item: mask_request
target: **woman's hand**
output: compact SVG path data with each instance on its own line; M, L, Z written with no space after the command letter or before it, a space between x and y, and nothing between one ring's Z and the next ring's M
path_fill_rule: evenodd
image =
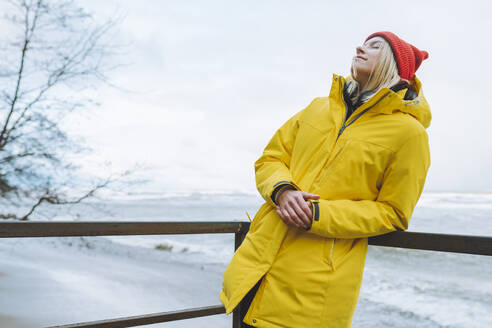
M308 228L312 225L312 212L311 205L307 199L319 199L321 196L297 190L286 190L278 197L278 205L276 208L276 212L285 223L292 226Z

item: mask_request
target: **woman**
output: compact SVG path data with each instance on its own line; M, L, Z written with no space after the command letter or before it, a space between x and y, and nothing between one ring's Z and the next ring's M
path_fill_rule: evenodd
M266 202L259 210L252 223L249 232L225 272L221 299L229 314L247 293L259 282L259 286L243 322L256 327L350 327L359 293L369 237L409 228L409 220L423 188L430 160L426 128L430 125L431 114L415 72L428 54L407 43L390 32L378 32L370 35L362 46L357 47L349 80L334 74L329 97L315 98L309 106L288 120L275 134L255 164L257 188Z

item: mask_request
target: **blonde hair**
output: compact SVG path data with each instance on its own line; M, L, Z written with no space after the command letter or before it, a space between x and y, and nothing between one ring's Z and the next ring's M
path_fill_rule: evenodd
M347 92L352 102L355 103L359 100L362 104L366 102L381 89L386 87L390 87L401 81L401 79L398 73L398 67L394 57L392 49L388 42L386 40L382 41L380 59L374 70L370 74L367 84L366 89L373 92L363 94L361 100L357 99L361 96L360 84L357 81L357 73L354 67L354 63L352 60L351 71L351 80L347 88Z

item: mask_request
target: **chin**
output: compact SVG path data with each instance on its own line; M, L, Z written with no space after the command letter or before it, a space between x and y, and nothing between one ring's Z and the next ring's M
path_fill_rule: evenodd
M350 70L351 76L355 81L360 82L358 78L357 77L363 76L364 72L364 70L362 70L360 66L353 62Z
M351 68L351 72L354 78L357 76L370 76L371 72L371 69L362 63L354 63Z

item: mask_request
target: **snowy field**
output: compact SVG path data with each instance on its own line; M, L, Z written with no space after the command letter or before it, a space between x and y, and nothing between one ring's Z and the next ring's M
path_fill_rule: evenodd
M173 252L121 245L100 237L75 238L23 239L2 240L0 248L0 289L2 294L1 311L13 317L42 326L88 321L174 310L220 304L217 295L220 289L221 277L219 268L213 265L182 263L170 258ZM230 318L221 315L163 325L152 325L152 327L231 327Z

